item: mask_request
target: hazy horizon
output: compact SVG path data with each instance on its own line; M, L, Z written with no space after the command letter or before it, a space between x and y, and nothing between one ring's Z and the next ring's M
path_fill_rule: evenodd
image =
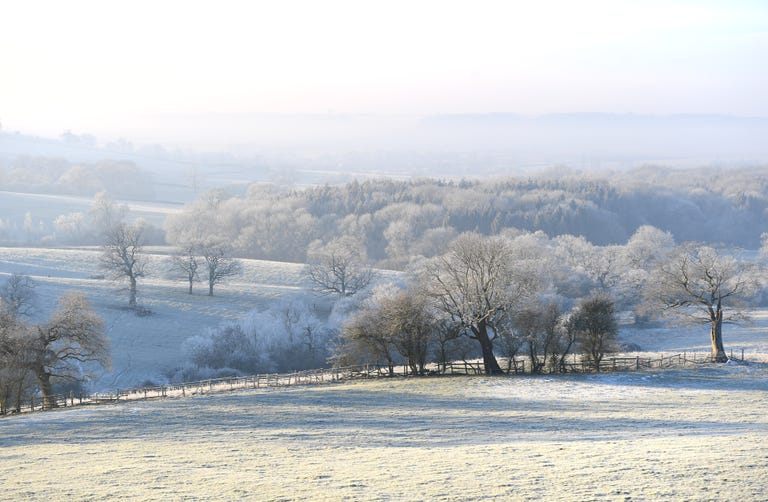
M231 137L230 144L242 144L263 131L251 124L236 124L241 117L364 116L383 118L383 132L405 118L461 114L519 114L526 117L579 113L664 116L684 114L768 118L768 40L768 5L755 1L729 2L676 0L643 2L590 0L576 4L562 0L536 2L407 2L365 3L344 1L224 2L213 7L203 2L75 2L16 2L5 6L0 48L5 76L0 81L0 121L3 130L54 137L66 131L92 134L104 141L119 138L149 143L226 145L216 136L218 128ZM235 117L225 124L221 117Z

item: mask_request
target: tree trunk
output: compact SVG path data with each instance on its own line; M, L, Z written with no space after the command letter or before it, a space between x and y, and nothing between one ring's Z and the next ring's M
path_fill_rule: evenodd
M214 271L209 268L209 287L208 296L214 296L214 286L215 282Z
M137 286L137 282L135 277L131 275L130 279L129 305L132 309L136 306Z
M192 295L193 293L193 279L191 276L189 279L189 283L188 294Z
M724 363L728 361L722 341L722 322L723 314L720 305L718 304L716 311L711 311L711 357L713 362Z
M52 386L50 380L51 375L41 368L39 368L35 373L38 385L42 395L44 408L52 408L56 407L56 402L53 393Z
M488 335L486 322L480 321L477 326L472 328L474 334L481 346L485 371L486 374L492 375L503 374L503 371L497 361L493 352L492 341Z

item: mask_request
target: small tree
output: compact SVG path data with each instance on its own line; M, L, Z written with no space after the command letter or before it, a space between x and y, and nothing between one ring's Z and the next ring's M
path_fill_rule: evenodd
M552 303L545 305L536 305L521 311L515 315L514 323L519 339L524 340L527 345L532 373L541 373L553 354L557 350L561 335L560 328L561 313L557 304Z
M367 287L371 282L374 275L372 269L365 264L365 253L360 249L360 245L353 238L345 237L332 241L324 246L317 246L309 252L308 276L318 293L343 297L350 296Z
M198 270L200 266L199 258L196 254L193 246L187 246L175 255L171 257L170 266L172 272L176 272L186 280L188 281L188 294L192 295L194 281L198 279Z
M424 298L410 291L402 290L389 297L382 299L380 306L380 323L389 334L389 338L398 351L406 360L412 374L424 374L429 346L435 329L434 317L429 312L427 303Z
M53 395L52 379L78 380L83 378L83 363L95 363L108 369L110 363L109 352L109 341L104 332L103 321L93 310L85 296L80 293L67 293L59 299L59 309L54 312L48 323L36 327L32 336L31 347L32 354L31 367L43 397L45 407L52 407L56 405Z
M232 258L227 255L227 246L219 243L215 243L202 246L200 251L204 260L208 286L208 296L214 296L214 286L221 283L226 279L240 274L242 271L242 264L237 260Z
M599 371L601 362L606 352L612 351L615 346L618 330L618 326L615 318L613 301L606 297L598 296L584 300L576 309L569 321L572 325L572 329L576 334L576 340L584 357Z
M136 308L137 286L138 279L144 276L146 263L142 254L144 224L140 221L132 225L120 223L107 232L100 263L101 268L109 274L113 280L127 280L129 284L129 307Z
M709 323L710 327L711 358L713 362L728 362L722 339L722 326L724 322L744 320L746 316L740 308L747 297L755 291L756 285L755 275L750 265L739 261L736 257L720 252L709 246L688 243L679 246L669 259L665 261L657 268L649 282L646 294L648 301L647 308L673 314L684 321ZM730 305L733 309L727 312L726 305Z
M28 276L16 274L12 274L3 285L0 289L0 310L4 311L13 319L24 317L30 318L36 311L36 305L37 299L35 291L35 284Z
M29 349L28 327L19 321L13 314L12 310L0 309L0 415L8 412L9 407L19 412L21 408L21 400L28 395L34 385L28 362Z
M394 374L395 359L393 342L391 338L391 332L380 324L380 312L378 306L369 305L356 313L343 326L335 353L333 358L336 364L358 363L367 361L371 359L375 362L385 361L390 375Z
M460 323L454 321L444 315L438 316L435 320L436 324L433 338L437 361L445 373L447 367L448 360L461 359L466 359L466 355L475 348L473 342L467 337L463 336L464 329ZM467 346L471 344L473 344L471 348Z

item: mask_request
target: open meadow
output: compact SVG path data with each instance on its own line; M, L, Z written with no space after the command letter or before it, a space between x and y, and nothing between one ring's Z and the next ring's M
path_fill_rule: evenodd
M552 377L462 377L387 379L271 390L250 391L72 409L0 419L0 493L9 499L48 500L697 500L763 500L768 487L768 369L763 365L727 365L678 370Z
M3 498L37 500L539 500L763 500L768 487L768 315L759 310L752 325L725 328L725 347L739 357L743 349L748 362L595 375L480 377L398 378L127 402L5 417L0 420L0 492ZM184 284L158 274L141 283L140 303L153 312L142 318L123 308L124 292L97 274L98 249L44 249L2 248L2 274L28 273L37 284L43 319L61 293L71 288L85 291L106 323L112 345L113 368L93 385L106 390L163 379L163 372L182 362L181 343L188 337L278 299L307 293L301 266L246 260L244 275L218 289L217 296L187 295ZM619 337L649 355L708 352L707 327L638 329L623 325ZM160 271L164 250L153 249L152 264Z

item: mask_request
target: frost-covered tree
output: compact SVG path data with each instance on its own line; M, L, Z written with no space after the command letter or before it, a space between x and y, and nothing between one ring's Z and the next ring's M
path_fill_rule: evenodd
M37 296L35 290L36 285L29 276L17 274L12 274L4 283L0 288L0 311L8 315L10 319L29 318L37 311Z
M687 243L678 247L669 259L661 264L655 271L646 291L647 307L658 314L671 314L683 320L693 322L706 322L710 327L711 358L713 362L727 362L728 358L725 352L722 336L722 327L724 322L734 322L746 319L746 314L742 308L746 299L754 293L756 286L756 275L752 265L748 261L740 260L732 254L720 251L712 247L693 243Z
M111 276L112 280L127 280L129 285L129 306L135 309L137 302L137 287L138 279L145 276L146 263L143 253L144 237L143 239L144 226L142 221L138 221L132 225L121 223L114 226L107 232L103 246L100 262L100 267Z
M426 298L415 290L405 289L397 289L379 299L379 322L389 334L389 338L399 353L406 361L412 374L424 374L429 350L437 325L435 317Z
M223 243L209 242L201 244L200 253L203 259L204 271L208 285L208 296L214 296L214 286L223 282L227 279L241 274L242 270L242 265L240 261L235 259L228 255L229 250L229 246Z
M22 400L28 397L34 385L34 379L31 371L30 356L30 344L29 327L21 321L12 308L0 308L0 414L5 414L11 409L20 412Z
M526 344L532 373L541 373L554 354L558 352L562 335L561 324L561 311L556 303L533 305L522 310L514 315L514 328L519 339Z
M420 275L419 283L423 285L424 293L435 301L438 308L453 320L461 324L467 336L477 341L480 345L486 372L490 374L503 373L492 348L497 335L492 328L510 309L514 309L541 287L541 277L537 275L535 270L528 267L516 267L513 259L514 249L508 240L501 237L486 237L475 234L462 234L451 245L447 253L425 263Z
M54 228L57 241L71 243L82 243L85 237L86 221L85 213L80 212L71 213L59 215L54 221Z
M198 271L200 267L200 259L191 245L178 250L170 259L170 272L175 275L176 274L188 282L188 294L193 294L193 284L199 278Z
M390 375L394 375L394 367L396 360L396 349L392 339L392 332L380 323L380 307L376 304L368 304L353 314L343 326L332 360L336 366L341 366L371 362L386 365Z
M105 336L103 321L94 311L84 294L71 292L63 295L59 300L58 307L46 324L36 326L31 332L30 350L32 355L30 364L43 398L45 406L50 407L55 406L52 383L54 379L71 380L82 380L85 376L87 364L96 364L108 369L110 362L109 339Z
M614 305L613 301L605 296L595 296L582 301L572 314L569 320L572 330L576 335L576 341L584 357L599 371L601 361L606 353L614 350L619 327L615 318Z
M347 237L343 237L332 241L327 244L315 243L309 253L308 275L315 291L322 294L335 295L342 297L351 296L365 288L370 284L374 276L373 271L366 263L365 253L354 239Z
M103 191L96 194L93 204L88 214L95 232L97 236L103 236L109 233L115 228L123 224L129 208L123 204L118 204L107 191Z

